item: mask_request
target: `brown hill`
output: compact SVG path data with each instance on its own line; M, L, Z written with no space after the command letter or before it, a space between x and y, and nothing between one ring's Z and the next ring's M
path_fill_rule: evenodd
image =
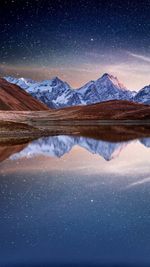
M78 106L60 109L58 110L51 110L47 113L46 111L47 116L46 116L48 120L101 120L141 120L146 119L146 120L150 119L150 106L142 104L136 103L131 102L123 100L111 100L113 101L109 101L85 106Z
M0 110L8 110L25 111L29 110L33 111L44 110L48 110L48 108L42 103L35 99L30 95L20 88L19 86L12 84L1 78L0 79Z
M80 125L81 123L85 125L89 125L89 121L91 121L90 124L97 123L108 123L114 124L116 121L120 123L125 122L131 121L133 125L133 123L137 123L136 121L144 123L150 122L150 105L139 104L127 101L119 100L110 101L84 106L77 106L54 110L50 109L45 111L10 111L12 112L6 111L7 112L0 111L0 121L8 121L21 122L29 124L33 126L37 126L46 127L52 125L72 125L72 124L76 125Z

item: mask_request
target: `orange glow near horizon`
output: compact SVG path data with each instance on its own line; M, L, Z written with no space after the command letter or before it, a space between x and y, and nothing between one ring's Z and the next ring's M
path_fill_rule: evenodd
M91 80L95 80L101 77L105 73L109 73L117 77L119 81L123 83L126 88L137 91L145 86L150 84L149 75L150 66L149 62L145 63L141 63L139 64L135 63L129 64L130 63L114 64L96 64L92 63L88 64L81 64L81 63L77 66L59 67L61 68L55 67L48 67L42 66L38 67L34 66L20 66L4 65L0 65L0 76L11 76L29 78L36 80L50 79L55 76L57 76L68 83L74 88L78 88L82 86Z

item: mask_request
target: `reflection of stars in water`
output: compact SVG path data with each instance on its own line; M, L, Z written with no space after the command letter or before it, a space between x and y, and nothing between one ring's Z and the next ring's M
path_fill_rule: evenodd
M39 247L43 245L43 240L48 249L47 254L49 256L49 250L55 243L59 245L61 241L67 251L66 239L73 241L76 237L80 241L77 247L81 252L86 239L88 243L94 244L96 250L105 240L105 233L108 233L108 241L118 243L113 234L114 229L118 230L119 240L125 239L125 243L131 245L133 237L130 238L130 230L134 225L135 232L134 236L138 234L137 228L139 229L138 220L144 220L149 221L148 209L142 210L142 214L140 214L143 201L146 208L142 195L140 201L140 205L138 205L139 194L137 201L137 205L140 209L135 209L135 202L127 202L128 196L125 192L114 190L113 186L110 182L110 176L105 173L105 177L100 172L97 177L85 174L79 175L76 170L72 171L61 169L58 163L57 172L51 171L44 172L41 165L41 171L34 174L30 173L24 174L19 172L11 175L1 180L0 189L3 189L5 193L5 200L3 195L0 202L1 203L0 226L0 232L5 227L5 236L7 232L7 239L3 241L3 234L1 239L0 246L4 245L9 248L13 248L17 251L20 245L25 248ZM128 211L129 207L131 210L131 217ZM129 236L125 235L129 228ZM143 229L145 237L146 230ZM133 210L135 213L133 217Z

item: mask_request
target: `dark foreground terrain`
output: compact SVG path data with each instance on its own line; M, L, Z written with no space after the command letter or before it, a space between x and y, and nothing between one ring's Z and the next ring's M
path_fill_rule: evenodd
M51 119L62 120L68 119L75 120L135 120L150 119L150 106L131 102L122 100L111 100L113 101L109 101L95 104L92 105L80 106L66 108L54 111L51 111L49 115Z
M150 106L126 101L115 100L86 106L77 106L55 110L49 109L26 93L15 85L10 85L14 88L7 87L7 83L1 79L0 82L1 92L0 97L0 101L5 100L5 110L0 110L0 144L22 144L27 143L35 139L43 136L66 135L82 136L114 142L123 141L150 136ZM1 104L0 107L2 109Z
M102 121L106 120L120 121L125 120L123 121L131 120L133 121L138 120L142 122L145 120L150 120L150 106L131 102L127 101L113 100L115 101L109 101L95 104L86 106L77 106L61 109L54 110L50 109L45 111L42 110L38 111L25 111L27 110L21 111L17 110L9 111L0 111L0 121L10 121L30 123L40 124L47 125L54 122L54 121L58 122L71 121L81 121L79 122L87 121L91 121L95 120Z

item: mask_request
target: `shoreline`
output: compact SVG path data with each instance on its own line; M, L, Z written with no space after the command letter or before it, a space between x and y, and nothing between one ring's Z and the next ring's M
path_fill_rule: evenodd
M63 135L77 136L77 137L81 136L89 138L111 142L119 142L136 139L143 138L150 138L150 120L142 121L137 120L131 121L133 120L128 120L124 121L124 120L119 121L109 120L100 121L95 120L73 121L65 120L67 121L39 121L33 120L35 121L25 122L21 123L17 121L6 121L2 120L4 121L0 121L0 144L5 143L5 144L14 142L16 143L25 142L29 142L36 139L43 137Z

